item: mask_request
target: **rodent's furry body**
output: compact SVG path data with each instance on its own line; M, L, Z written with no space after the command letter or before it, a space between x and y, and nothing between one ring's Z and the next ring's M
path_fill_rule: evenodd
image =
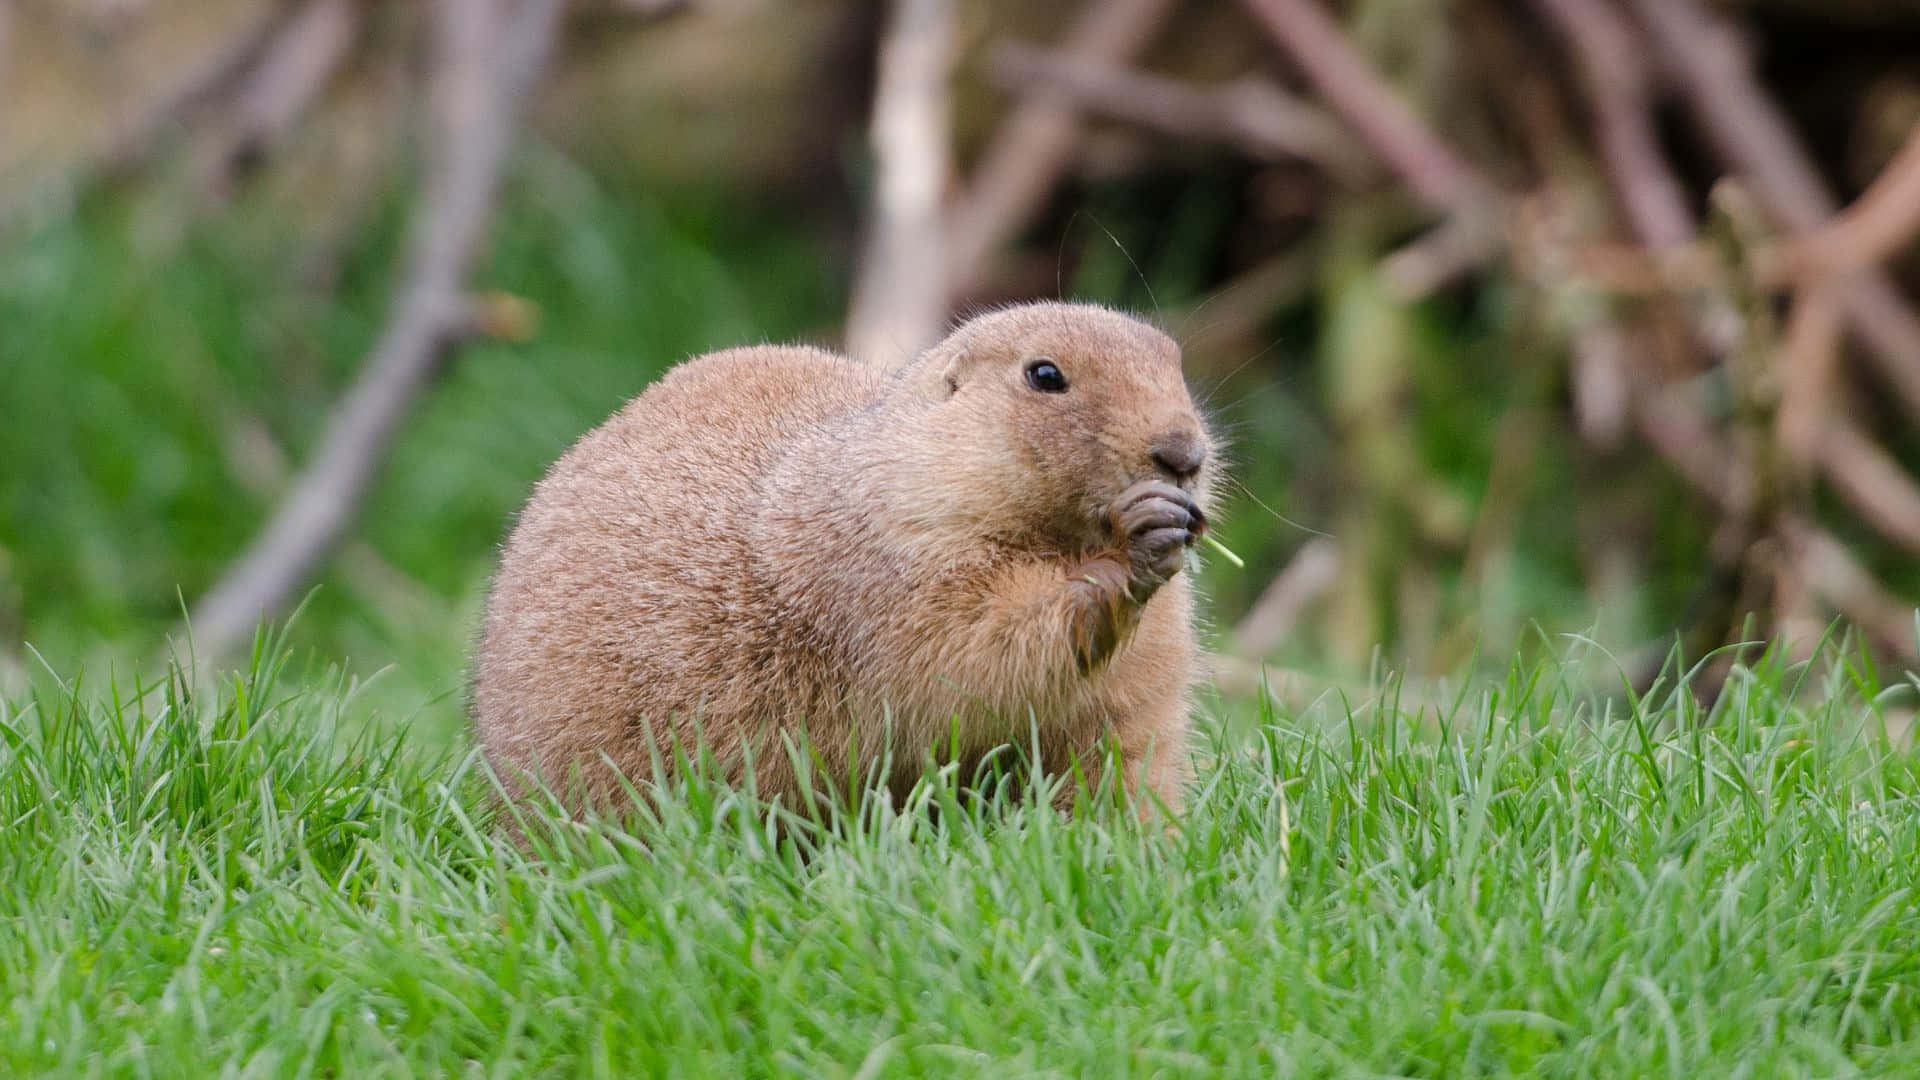
M565 455L538 486L507 544L491 597L475 680L476 729L489 760L512 788L531 775L580 805L616 798L619 771L640 786L676 752L706 752L764 797L795 801L799 781L785 740L801 734L837 784L886 752L896 764L886 783L901 792L935 746L967 767L1000 746L1034 739L1048 768L1094 768L1109 737L1125 762L1125 787L1177 808L1188 765L1189 714L1198 661L1192 597L1179 563L1204 526L1211 470L1200 467L1210 443L1180 375L1178 347L1154 328L1100 307L1043 303L981 315L898 371L883 371L815 348L753 347L708 354L679 365ZM1070 388L1039 393L1028 367L1052 361Z

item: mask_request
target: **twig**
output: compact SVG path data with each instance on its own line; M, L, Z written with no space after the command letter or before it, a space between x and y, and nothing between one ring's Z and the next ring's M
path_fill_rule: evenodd
M950 80L953 61L953 13L950 0L894 0L886 36L881 44L871 134L878 172L865 252L850 308L846 341L848 352L859 359L889 368L906 360L937 339L949 311L942 197L950 171Z
M1435 211L1457 214L1482 209L1491 189L1472 167L1435 136L1359 54L1316 0L1244 0L1246 6L1327 100L1330 106L1349 123L1422 202Z
M1849 421L1834 420L1825 427L1816 450L1821 468L1839 494L1882 534L1915 552L1920 552L1920 490L1899 463Z
M1793 551L1796 563L1804 569L1809 586L1843 615L1910 663L1920 660L1920 642L1916 642L1915 607L1887 593L1837 538L1801 519L1789 518L1781 523L1781 531Z
M1577 328L1572 345L1572 395L1577 427L1586 443L1605 451L1617 449L1624 438L1632 401L1632 346L1627 332L1611 319L1597 318Z
M261 536L194 609L191 621L197 647L211 656L230 652L262 617L281 611L346 532L402 419L469 322L463 285L484 233L521 102L543 68L564 4L553 0L439 0L438 13L441 82L437 88L438 138L432 150L405 275L387 324L366 365L332 417L322 445Z
M1388 286L1403 300L1419 299L1483 263L1503 249L1496 219L1496 187L1426 126L1353 47L1316 0L1243 0L1245 5L1338 113L1426 207L1449 217L1443 226L1386 259L1383 271Z
M1684 89L1705 133L1721 155L1745 176L1775 216L1796 233L1818 229L1838 211L1837 203L1792 131L1790 124L1757 82L1745 50L1728 24L1693 0L1633 0L1667 66L1669 77ZM1920 414L1920 320L1883 273L1864 272L1841 294L1851 323L1870 347L1880 373L1912 413Z
M1559 30L1573 50L1577 70L1590 98L1603 159L1612 175L1631 225L1649 246L1661 250L1690 242L1698 228L1684 188L1666 165L1652 121L1643 48L1631 27L1604 0L1534 0L1534 4Z
M6 85L6 78L13 14L13 0L0 0L0 85Z
M172 131L185 125L185 121L212 100L221 96L252 64L290 15L293 6L285 0L266 6L202 62L165 87L131 121L120 126L99 149L98 168L111 175L131 172L159 147Z
M1340 562L1338 547L1330 540L1320 536L1303 545L1286 566L1272 581L1232 633L1235 655L1251 659L1263 658L1289 636L1309 606L1332 586L1338 577Z
M1920 127L1916 129L1902 149L1859 198L1820 227L1764 245L1752 256L1755 284L1768 288L1789 287L1810 278L1844 275L1882 265L1920 237ZM1590 244L1576 253L1580 275L1597 288L1624 294L1650 294L1717 287L1717 273L1711 253L1692 241L1691 215L1681 240L1654 257L1635 247L1612 244ZM1670 235L1663 229L1648 225L1645 217L1633 216L1637 232L1651 244L1653 236ZM1585 0L1538 0L1538 2L1581 2ZM1666 172L1664 163L1655 162L1652 167Z
M1221 358L1244 347L1260 325L1277 310L1307 294L1314 283L1320 252L1303 244L1287 250L1243 272L1179 316L1174 324L1188 363L1200 365L1189 372L1218 375ZM1246 363L1244 356L1233 356L1234 371ZM1247 352L1257 352L1260 346L1252 346Z
M1636 270L1656 292L1684 282L1715 289L1720 277L1713 254L1694 239L1697 227L1682 188L1658 149L1631 29L1606 6L1593 0L1534 0L1570 42L1594 108L1605 159L1639 240L1655 251L1649 263ZM1902 543L1920 536L1920 495L1897 464L1850 423L1826 421L1829 387L1838 350L1838 290L1831 281L1808 280L1801 288L1780 350L1780 406L1774 424L1774 441L1803 465L1817 462L1841 493L1870 523ZM1730 522L1751 514L1745 485L1736 485L1734 470L1707 461L1732 461L1708 447L1704 417L1677 415L1668 404L1640 409L1643 431L1654 446L1705 494L1719 502ZM1749 137L1766 151L1757 159L1747 150L1749 174L1767 173L1779 214L1778 200L1824 200L1817 176L1793 167L1798 152L1779 118L1766 116L1764 104L1721 101L1716 122L1745 122L1757 134ZM1879 586L1850 559L1843 566L1831 557L1838 544L1789 538L1785 554L1794 556L1778 581L1787 594L1797 580L1833 602L1852 617L1876 618L1885 613L1860 597L1880 594ZM1818 243L1823 250L1869 253L1904 226L1899 214L1888 214L1888 193L1903 194L1908 180L1891 166L1876 193L1870 214L1862 198L1862 216L1851 219L1871 222L1867 240L1826 248L1825 230L1755 251L1748 269L1762 288L1791 280L1778 268L1803 261L1779 253ZM1650 18L1654 23L1673 14L1665 4ZM1713 472L1724 472L1728 484L1710 485ZM1785 167L1772 163L1769 154L1787 154ZM1726 86L1695 91L1722 96ZM1823 561L1815 568L1799 564L1810 557ZM1772 525L1787 530L1791 514ZM1905 151L1894 165L1907 168Z
M1499 250L1500 233L1487 216L1477 211L1468 211L1454 216L1386 256L1381 263L1381 278L1399 299L1411 301L1426 297L1480 268Z
M1789 244L1781 259L1786 265L1777 272L1786 277L1864 269L1883 263L1914 242L1920 231L1920 126L1916 127L1899 153L1856 201L1815 232L1807 233Z
M1682 401L1674 391L1646 396L1634 411L1639 429L1650 445L1701 496L1728 518L1741 519L1751 512L1751 492L1737 481L1732 463L1732 455L1699 408Z
M1370 163L1355 152L1344 131L1320 110L1288 94L1263 78L1249 77L1221 87L1203 87L1009 41L994 48L989 61L989 76L1003 88L1015 91L1038 90L1061 95L1088 112L1138 124L1175 137L1226 142L1260 159L1305 159L1350 184L1361 180Z
M324 90L348 55L363 16L357 0L305 0L268 40L257 62L242 77L231 113L201 153L203 182L210 191L223 192L231 183L235 172L286 134Z
M989 254L998 250L1031 217L1076 154L1080 139L1079 111L1071 103L1051 94L1025 97L998 130L974 169L968 186L950 218L949 283L954 295L964 295L976 289ZM1092 0L1061 43L1062 53L1112 65L1126 64L1146 46L1176 4L1176 0Z
M1832 385L1839 358L1842 328L1836 288L1831 283L1810 282L1797 293L1779 349L1780 404L1776 420L1776 439L1800 471L1815 461L1832 398Z

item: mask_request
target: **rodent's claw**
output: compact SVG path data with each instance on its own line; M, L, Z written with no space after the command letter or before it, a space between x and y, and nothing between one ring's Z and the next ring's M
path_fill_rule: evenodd
M1161 528L1134 537L1134 547L1152 559L1156 560L1175 555L1193 542L1193 535L1190 530L1183 528Z
M1148 479L1140 481L1127 488L1113 503L1115 510L1123 510L1134 504L1147 499L1158 498L1191 505L1193 499L1182 489L1165 481Z
M1152 527L1149 522L1160 521L1164 524L1192 528L1197 532L1204 531L1205 521L1202 511L1191 495L1179 487L1157 480L1146 480L1132 485L1115 500L1108 511L1116 534L1122 537L1130 536L1143 527ZM1171 520L1170 509L1184 510L1185 518Z
M1119 533L1131 537L1147 530L1167 528L1190 529L1196 522L1195 515L1187 508L1176 503L1159 499L1137 503L1121 513Z
M1136 602L1143 602L1184 565L1185 549L1194 543L1205 528L1205 517L1189 493L1164 481L1146 480L1129 487L1109 508L1109 520L1125 553L1129 570L1128 593Z

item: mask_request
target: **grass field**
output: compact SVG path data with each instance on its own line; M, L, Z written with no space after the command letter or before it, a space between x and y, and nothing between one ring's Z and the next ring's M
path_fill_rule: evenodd
M1213 735L1190 810L1174 835L1108 811L1069 817L1004 798L973 806L937 778L920 791L924 807L789 832L775 843L749 800L708 785L690 788L634 833L584 831L537 862L494 838L485 783L471 759L368 732L349 689L286 673L268 645L217 693L81 683L8 705L0 720L0 1074L121 1075L1366 1075L1826 1076L1920 1071L1920 759L1886 735L1896 688L1842 660L1740 669L1710 714L1685 694L1609 700L1572 689L1571 667L1548 664L1416 705L1395 691L1207 721Z

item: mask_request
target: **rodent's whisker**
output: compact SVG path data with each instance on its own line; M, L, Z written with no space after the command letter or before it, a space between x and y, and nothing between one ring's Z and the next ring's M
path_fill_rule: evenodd
M1333 534L1301 523L1281 513L1270 506L1241 481L1229 474L1226 479L1250 500L1277 520L1310 535L1334 539Z

